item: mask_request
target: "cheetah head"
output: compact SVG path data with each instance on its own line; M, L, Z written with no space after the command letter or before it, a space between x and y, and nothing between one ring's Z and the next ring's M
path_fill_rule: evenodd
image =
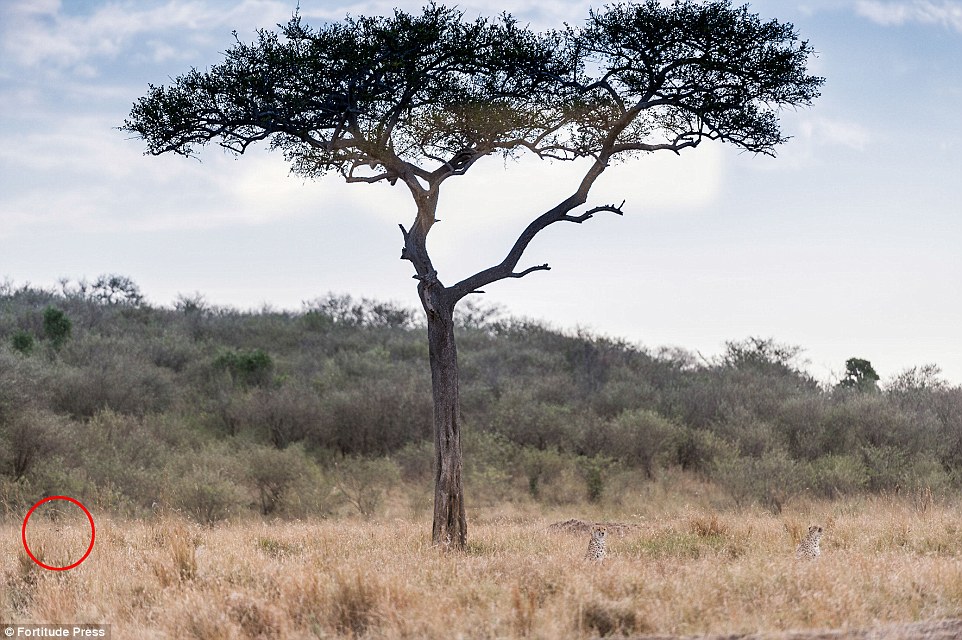
M605 540L607 533L607 528L599 526L595 526L592 530L592 538L601 540Z
M811 525L808 530L808 538L814 540L818 540L822 536L823 530L822 526L816 525Z

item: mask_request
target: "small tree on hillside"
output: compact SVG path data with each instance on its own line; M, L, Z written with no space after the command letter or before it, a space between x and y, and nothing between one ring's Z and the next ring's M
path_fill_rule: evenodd
M859 391L866 391L870 392L878 390L878 382L880 378L869 361L861 358L849 358L846 362L846 370L845 375L839 384L840 387Z
M139 307L144 301L144 297L136 283L128 277L114 274L106 274L100 276L90 287L89 296L93 299L104 304L134 307Z
M60 349L70 336L72 329L72 323L69 318L62 310L52 306L45 308L43 315L43 326L45 335L51 342L55 349Z
M204 72L194 69L168 86L153 87L136 102L123 128L144 138L149 154L190 154L211 141L238 155L264 139L283 154L294 172L314 179L335 171L350 183L398 183L410 191L416 211L411 227L402 227L402 259L411 261L427 323L434 403L435 453L434 542L465 548L466 528L462 487L459 381L453 314L457 302L500 280L550 269L547 264L519 267L527 246L542 230L558 222L584 223L600 212L622 214L622 205L604 204L582 210L594 182L614 160L659 150L679 153L709 140L725 141L750 152L768 154L786 140L779 130L778 110L812 103L823 80L805 73L812 47L798 39L792 24L761 20L745 7L733 9L727 0L659 2L651 0L638 4L617 4L591 12L584 26L538 34L507 16L466 21L462 12L432 4L416 16L397 10L389 17L351 17L312 30L296 15L277 32L261 30L251 45L238 40L226 53L224 62ZM444 285L428 254L427 238L435 222L441 187L448 179L464 176L483 158L520 156L523 152L558 160L589 159L583 178L556 205L534 217L501 261L458 282Z

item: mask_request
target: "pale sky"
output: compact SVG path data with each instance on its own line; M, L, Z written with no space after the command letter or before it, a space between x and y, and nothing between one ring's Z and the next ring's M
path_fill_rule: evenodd
M749 4L760 16L792 22L819 53L810 70L827 78L822 97L809 109L783 114L783 130L793 137L774 158L741 154L723 145L702 146L680 156L653 154L610 169L596 185L588 206L626 200L624 217L603 214L583 225L555 225L533 241L520 267L548 262L553 270L491 285L483 300L568 331L579 327L653 348L672 346L717 356L726 341L756 336L801 346L810 372L825 383L838 379L848 357L868 358L886 381L908 367L935 362L953 385L962 382L962 0L758 0ZM143 156L144 144L117 130L147 86L219 62L235 31L248 42L256 29L288 20L297 0L0 0L0 279L52 287L60 277L93 279L106 272L130 276L153 304L171 305L178 294L202 293L213 305L300 310L303 302L334 292L418 306L411 264L398 260L401 244L397 223L410 224L415 209L402 186L345 185L334 176L310 184L289 175L282 157L261 149L237 159L209 146L195 159ZM446 183L429 247L444 283L500 261L525 223L574 191L581 165L491 160ZM593 3L576 0L506 0L499 5L536 29L580 23ZM352 15L421 10L422 1L300 0L301 13L311 25ZM458 1L469 17L492 14L489 1Z

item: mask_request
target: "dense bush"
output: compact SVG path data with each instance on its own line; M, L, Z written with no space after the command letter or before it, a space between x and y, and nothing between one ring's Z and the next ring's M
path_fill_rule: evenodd
M246 386L256 385L261 386L268 384L272 379L274 363L270 355L261 349L243 350L236 351L232 349L226 349L216 357L213 364L215 370L227 372L235 382L241 385Z
M72 327L72 323L65 313L61 310L54 307L48 307L44 310L43 317L43 324L45 336L51 341L55 348L60 348L71 335Z
M24 331L17 331L11 338L11 345L14 350L24 355L29 355L33 352L35 345L35 339L31 333Z
M302 312L246 312L210 306L200 294L180 297L172 309L149 306L134 283L121 276L103 276L92 283L63 283L58 291L0 283L0 498L8 506L32 492L75 492L121 513L148 513L157 503L183 510L206 523L241 513L296 517L352 508L368 517L379 509L385 492L398 482L430 486L433 462L431 389L422 313L395 304L331 295L306 304ZM850 358L848 383L823 388L798 366L800 349L758 337L728 343L722 355L711 361L677 349L654 351L582 332L566 333L471 302L458 311L466 489L480 503L522 498L560 505L577 499L614 500L625 477L637 483L682 469L724 487L732 499L777 510L800 493L828 498L862 492L905 492L962 488L962 389L941 381L937 366L915 367L880 385L868 360Z
M258 510L265 516L281 516L326 515L336 504L334 493L334 480L329 474L325 474L310 458L302 447L295 445L282 450L269 446L255 445L241 455L241 465L244 470L245 480L255 493Z

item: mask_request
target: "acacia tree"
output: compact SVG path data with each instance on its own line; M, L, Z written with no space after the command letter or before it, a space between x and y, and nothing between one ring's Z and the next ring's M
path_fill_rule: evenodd
M434 404L435 460L434 542L463 549L467 530L462 487L461 420L453 314L457 302L495 282L549 269L547 264L519 267L527 246L538 233L557 222L583 223L601 211L622 214L622 205L604 204L582 210L595 181L615 159L658 151L682 152L707 140L725 141L750 152L773 155L773 149L787 139L779 130L778 110L812 103L823 80L807 74L806 65L812 49L787 22L766 21L726 0L660 2L651 0L638 4L616 4L591 13L583 26L536 33L505 14L496 19L466 20L461 11L431 4L416 15L397 10L388 17L351 17L312 30L296 15L277 32L261 30L252 44L236 40L221 63L203 72L193 69L167 86L153 86L135 104L122 129L144 138L148 153L193 155L195 148L213 142L238 155L261 140L283 153L293 172L315 179L333 171L351 183L400 183L410 191L416 211L410 228L402 226L402 259L411 261L427 323ZM465 176L480 159L527 153L555 160L588 159L585 175L551 208L533 217L501 261L454 284L444 284L431 262L426 239L436 220L441 187L449 178Z

